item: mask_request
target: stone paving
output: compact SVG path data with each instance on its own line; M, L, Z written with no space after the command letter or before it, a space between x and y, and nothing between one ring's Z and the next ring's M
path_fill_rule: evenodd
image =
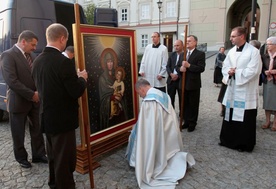
M220 111L220 104L216 101L220 88L214 87L213 80L214 54L207 53L208 57L206 61L206 69L202 76L203 86L201 92L201 98L198 124L195 131L190 133L185 130L182 131L182 135L185 151L190 152L194 157L196 161L196 165L187 171L187 173L183 179L179 181L176 189L219 189L223 188L228 189L267 189L276 188L276 133L269 130L261 130L261 124L264 123L264 111L262 108L262 97L260 93L260 107L258 111L257 134L257 143L252 153L240 152L223 147L218 145L222 119L219 115ZM10 189L19 188L23 189L40 188L44 189L48 188L48 166L44 164L33 164L31 169L22 169L14 159L12 148L11 136L8 122L7 120L0 123L0 189ZM134 169L129 167L124 155L125 155L126 145L116 149L103 155L97 159L101 166L94 171L94 181L96 189L134 189L138 188L135 176ZM89 174L82 175L78 173L74 173L77 189L86 189L90 188ZM30 143L28 131L26 134L26 146L30 152ZM178 114L178 107L176 107L177 112Z

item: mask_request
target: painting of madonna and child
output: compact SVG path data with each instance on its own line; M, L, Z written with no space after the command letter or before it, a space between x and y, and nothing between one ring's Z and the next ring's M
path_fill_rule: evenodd
M129 37L102 35L84 34L83 39L85 68L89 75L88 78L87 91L90 126L91 134L110 129L134 120L135 118L135 94L133 85L134 85L133 63L131 41Z

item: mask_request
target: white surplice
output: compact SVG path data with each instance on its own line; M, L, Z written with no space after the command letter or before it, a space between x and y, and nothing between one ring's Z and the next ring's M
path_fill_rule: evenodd
M242 122L244 117L244 110L255 109L258 107L259 85L259 76L261 72L262 64L260 54L258 49L247 43L246 42L242 52L236 52L237 47L235 46L229 51L227 55L222 69L223 77L223 82L228 84L223 101L223 105L227 107L226 108L225 120L229 121L229 112L230 108L233 108L233 115L232 120ZM231 68L236 68L235 72L235 76L230 78L228 72Z
M154 48L153 49L152 44L148 44L145 50L141 61L139 73L144 73L145 75L145 79L148 80L152 87L166 87L167 75L166 67L168 59L168 52L167 47L161 44L158 48ZM158 75L164 77L160 80L156 79Z
M187 162L189 166L193 166L195 163L193 156L183 151L183 145L181 135L179 129L179 123L175 112L172 106L168 95L154 88L151 88L142 102L138 120L131 133L127 150L129 165L135 167L135 171L138 184L140 188L154 188L163 189L175 188L178 180L184 177L187 167Z

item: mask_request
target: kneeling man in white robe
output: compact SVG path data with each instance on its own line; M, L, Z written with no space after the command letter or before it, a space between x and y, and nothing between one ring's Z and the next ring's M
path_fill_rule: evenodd
M178 119L173 107L172 108L170 97L165 93L150 86L150 84L146 79L141 79L136 82L135 88L137 92L143 99L137 123L134 127L129 138L129 143L127 149L127 156L130 166L135 167L135 172L138 184L140 188L150 188L167 189L174 188L178 182L179 179L183 178L186 172L187 166L193 166L195 163L193 156L183 151L183 145L181 136L178 125L179 125Z

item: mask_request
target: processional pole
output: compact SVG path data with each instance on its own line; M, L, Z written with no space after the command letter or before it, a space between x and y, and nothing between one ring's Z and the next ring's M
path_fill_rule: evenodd
M185 86L185 82L186 72L184 72L182 73L181 86L181 98L180 115L180 119L179 126L181 132L182 130L183 115L184 107L184 96ZM184 48L183 61L186 61L187 49L187 37L188 29L188 25L185 26L184 35Z
M93 167L92 157L91 153L90 138L90 126L82 122L83 116L80 120L84 126L84 130L80 132L84 132L84 136L85 140L81 142L85 142L86 148L87 149L88 161L89 172L90 186L92 189L95 187L94 184ZM76 33L74 37L76 37L78 42L81 41L80 28L80 19L79 4L75 3L74 6L75 17ZM79 109L82 110L82 108ZM82 104L81 102L80 104ZM75 48L75 45L74 46Z

